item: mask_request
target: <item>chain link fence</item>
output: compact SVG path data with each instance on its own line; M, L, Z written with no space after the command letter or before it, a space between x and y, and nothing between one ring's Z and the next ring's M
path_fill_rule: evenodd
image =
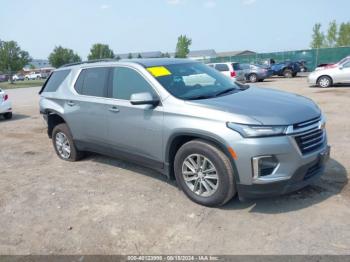
M261 64L270 59L274 59L276 63L280 62L289 61L305 61L308 69L310 71L314 70L317 65L325 63L333 63L337 62L343 58L350 55L350 46L348 47L329 48L315 49L310 49L291 51L276 52L266 53L260 53L249 55L230 56L226 57L220 57L204 60L202 61L206 63L225 62L234 62L254 64Z

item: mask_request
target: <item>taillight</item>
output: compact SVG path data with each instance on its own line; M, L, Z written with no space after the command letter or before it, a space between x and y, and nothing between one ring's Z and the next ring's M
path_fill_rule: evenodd
M236 77L236 73L237 72L233 71L230 73L231 77Z
M8 95L6 93L4 96L4 100L5 102L8 98Z

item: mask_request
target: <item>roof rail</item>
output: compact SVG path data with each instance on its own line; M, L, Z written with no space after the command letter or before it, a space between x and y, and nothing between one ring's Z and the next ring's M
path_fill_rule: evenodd
M93 59L95 60L90 60L86 61L78 62L73 63L65 64L59 67L60 68L61 68L77 65L86 64L102 62L111 62L115 61L115 62L119 60L115 59Z

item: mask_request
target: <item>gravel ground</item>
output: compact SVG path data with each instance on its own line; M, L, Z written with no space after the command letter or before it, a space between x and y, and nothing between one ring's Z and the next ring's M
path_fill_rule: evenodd
M44 123L38 111L37 88L8 90L15 111L14 119L10 121L0 120L0 254L218 254L350 254L350 190L347 184L348 178L350 147L350 87L339 87L327 89L308 88L304 77L299 77L292 79L275 78L256 85L273 87L303 95L315 100L326 114L329 142L332 147L331 157L324 176L314 184L300 191L281 197L244 202L234 199L222 208L208 208L195 204L186 198L173 181L168 181L158 173L133 164L98 155L91 155L79 162L73 163L61 161L56 157L51 142L47 137Z

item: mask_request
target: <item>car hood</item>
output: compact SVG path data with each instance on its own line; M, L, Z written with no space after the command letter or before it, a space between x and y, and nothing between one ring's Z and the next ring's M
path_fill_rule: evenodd
M248 89L227 95L209 99L188 101L190 104L207 107L214 109L231 113L235 115L241 115L252 118L264 125L289 125L305 121L317 117L321 114L320 110L316 104L311 99L298 95L266 88L250 87Z

